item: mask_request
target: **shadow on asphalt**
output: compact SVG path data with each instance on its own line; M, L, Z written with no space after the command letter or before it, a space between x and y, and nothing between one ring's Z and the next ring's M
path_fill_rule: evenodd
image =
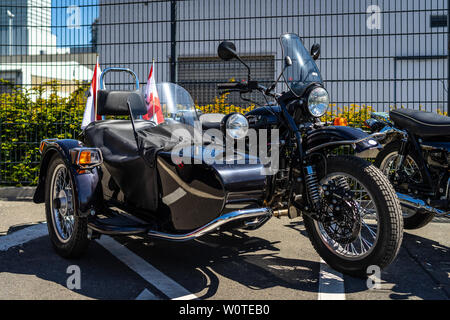
M56 254L47 235L33 240L5 251L0 251L0 282L2 286L0 293L1 299L71 299L75 298L112 299L134 299L147 287L147 283L136 274L121 263L101 246L92 242L88 251L82 258L71 260L65 259ZM81 271L81 288L72 292L67 289L67 282L69 275L66 269L72 265L78 265ZM16 277L21 274L27 277ZM38 280L28 276L36 276ZM46 283L38 279L47 281L52 283Z
M425 299L450 299L450 252L448 247L436 241L411 234L405 231L403 239L402 247L396 259L387 269L382 272L381 278L383 283L393 284L389 290L392 292L388 295L388 299L403 300L413 297ZM344 276L345 282L346 293L354 293L368 291L366 279L359 279L348 276ZM303 226L303 221L296 221L285 226L296 230L304 236L308 237L307 233Z
M178 243L142 238L138 241L134 240L117 239L134 252L148 261L158 269L174 279L192 292L197 293L207 290L199 298L204 299L213 297L217 292L220 280L218 276L224 277L240 284L253 291L257 291L277 287L316 293L318 289L318 276L320 265L315 261L279 257L280 250L277 246L280 242L273 242L247 234L245 231L233 231L214 235L208 235L197 241ZM280 299L280 296L272 297L268 296L267 299Z
M203 299L214 297L218 290L220 279L217 275L234 281L253 291L258 291L270 288L279 287L314 293L318 292L318 279L320 264L316 261L306 260L298 258L293 259L280 257L280 242L272 242L255 236L245 231L234 231L204 237L199 241L176 243L150 239L138 236L117 238L117 240L189 290L194 293L205 292L198 298ZM137 296L145 286L140 278L101 247L96 244L91 246L87 254L83 258L71 261L60 258L52 249L47 236L4 252L0 252L0 273L5 272L16 274L34 275L42 279L64 286L68 275L64 273L68 265L78 264L83 272L83 282L88 284L78 293L87 297L103 299L126 299ZM386 298L395 299L406 299L413 296L425 299L449 298L449 279L450 265L449 248L436 241L405 233L403 245L395 262L382 273L383 283L393 284L386 293ZM366 281L345 276L346 293L368 292ZM285 226L299 232L302 236L307 237L301 221L296 221ZM277 296L266 296L262 299L278 299L283 297ZM299 258L303 249L299 248Z
M405 232L401 249L396 259L387 269L382 272L382 289L379 291L385 291L387 298L395 300L405 300L413 297L427 300L446 299L450 299L450 282L449 278L450 266L450 261L449 248L436 241ZM362 291L367 290L366 282L361 280L346 276L345 280L346 292ZM432 263L426 261L432 261Z

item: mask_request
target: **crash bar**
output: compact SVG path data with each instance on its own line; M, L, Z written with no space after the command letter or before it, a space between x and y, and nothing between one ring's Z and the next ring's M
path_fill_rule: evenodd
M256 218L263 218L267 219L272 217L273 211L269 208L258 208L254 209L246 209L240 210L225 214L217 218L204 226L197 229L196 230L186 234L169 234L151 230L146 234L151 237L174 241L187 241L192 240L212 232L216 231L219 227L235 221Z

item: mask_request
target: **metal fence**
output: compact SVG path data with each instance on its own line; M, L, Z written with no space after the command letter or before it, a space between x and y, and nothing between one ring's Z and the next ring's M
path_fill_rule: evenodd
M299 34L308 48L314 43L322 44L322 54L318 63L332 98L334 112L357 113L361 110L387 111L395 107L413 108L445 113L449 109L448 86L448 18L449 0L336 0L196 0L176 1L154 0L0 0L0 80L0 132L2 149L0 156L0 184L27 184L35 182L39 157L37 149L41 139L48 137L77 137L85 100L83 92L89 85L97 56L102 67L124 66L135 70L144 86L153 60L157 82L172 81L186 87L199 105L213 104L217 96L216 83L245 78L245 69L238 63L224 63L217 59L216 50L220 40L232 40L253 69L253 78L268 84L281 72L282 59L278 39L283 32L294 32ZM124 76L115 74L105 80L109 89L125 89L130 81ZM249 106L236 96L228 96L227 104ZM256 94L252 99L263 102Z

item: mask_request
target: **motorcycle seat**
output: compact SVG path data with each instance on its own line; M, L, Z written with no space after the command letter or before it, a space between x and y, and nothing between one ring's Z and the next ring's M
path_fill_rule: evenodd
M434 137L450 135L450 117L442 116L435 113L406 109L400 109L390 111L390 119L399 127L407 130L419 137Z

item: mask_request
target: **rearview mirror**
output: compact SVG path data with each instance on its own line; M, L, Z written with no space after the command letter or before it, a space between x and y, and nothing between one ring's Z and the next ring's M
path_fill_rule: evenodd
M311 56L314 60L318 60L320 56L321 52L321 48L320 44L316 43L317 44L313 44L313 46L311 48Z
M237 57L236 48L235 44L233 42L225 41L221 43L220 44L218 48L218 55L222 60L227 61Z
M290 56L286 56L284 60L285 60L285 67L293 66L292 65L292 58L291 60Z

